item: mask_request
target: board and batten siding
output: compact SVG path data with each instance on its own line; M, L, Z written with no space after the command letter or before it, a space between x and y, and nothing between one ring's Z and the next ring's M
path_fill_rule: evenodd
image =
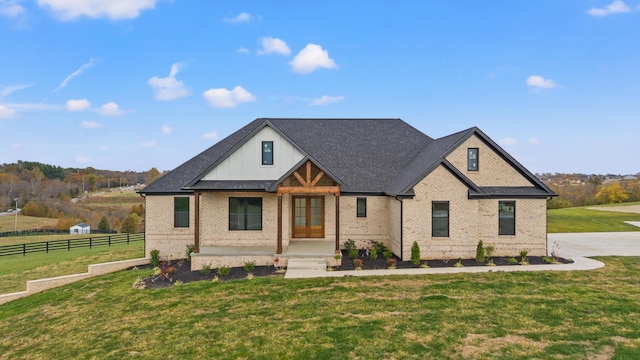
M245 143L226 159L224 160L201 180L271 180L278 179L304 158L304 155L297 150L290 142L268 126L266 126ZM274 161L274 165L262 165L262 141L273 141Z

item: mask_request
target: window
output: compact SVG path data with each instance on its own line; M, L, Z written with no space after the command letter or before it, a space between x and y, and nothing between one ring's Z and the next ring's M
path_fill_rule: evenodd
M262 230L262 198L229 198L229 230Z
M273 141L262 141L262 165L272 165L274 164L273 153Z
M515 235L515 201L499 201L499 235Z
M477 148L469 148L468 151L468 171L478 171L478 161L479 149Z
M189 197L174 197L174 227L189 227Z
M357 200L357 217L366 217L366 198L362 197L358 197Z
M443 202L433 201L432 204L432 237L449 237L449 202Z

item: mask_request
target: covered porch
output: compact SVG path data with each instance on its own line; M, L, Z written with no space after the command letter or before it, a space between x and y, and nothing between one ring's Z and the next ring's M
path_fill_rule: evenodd
M341 263L341 259L336 259L335 249L335 245L334 241L328 240L291 240L287 246L284 246L281 253L277 252L277 248L273 246L200 246L200 253L193 253L191 259L191 271L201 270L203 266L208 265L212 268L217 268L221 266L240 267L249 262L254 261L257 266L269 266L286 267L289 259L300 258L321 258L327 260L327 266L336 266Z

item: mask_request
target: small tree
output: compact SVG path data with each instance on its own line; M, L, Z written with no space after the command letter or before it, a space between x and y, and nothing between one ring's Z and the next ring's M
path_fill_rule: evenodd
M485 252L485 251L482 240L480 240L477 245L476 252L476 261L480 263L484 263L486 259Z
M414 241L411 248L411 263L414 265L419 265L421 260L420 249L420 248L416 241Z
M137 232L138 228L138 220L139 218L137 214L129 214L122 223L121 230L122 233L133 233Z
M102 232L109 232L110 230L110 225L108 219L105 217L107 216L103 216L100 221L98 225L98 230Z

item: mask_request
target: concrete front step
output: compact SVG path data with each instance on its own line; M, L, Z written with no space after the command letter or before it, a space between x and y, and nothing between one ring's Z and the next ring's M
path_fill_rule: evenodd
M287 270L317 270L326 271L327 264L327 260L323 258L289 258L287 266Z

